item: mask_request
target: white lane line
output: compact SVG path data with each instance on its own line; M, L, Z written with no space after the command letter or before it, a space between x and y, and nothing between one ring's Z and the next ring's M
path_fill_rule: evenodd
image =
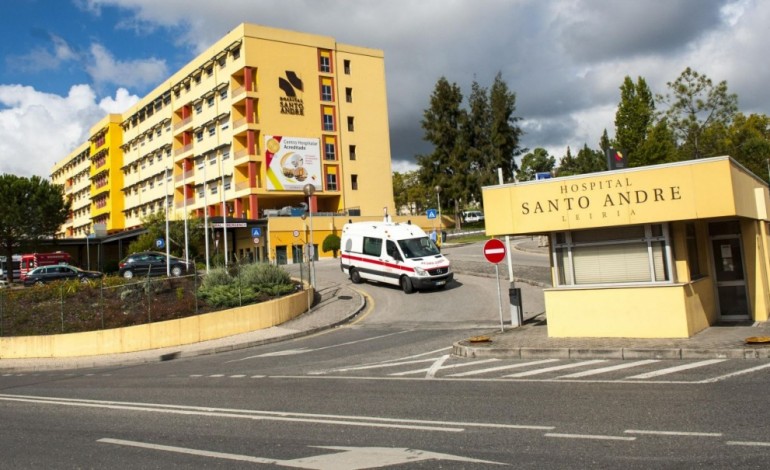
M566 378L577 378L600 374L624 369L659 362L659 360L642 360L634 362L626 363L585 371L575 373L557 377L561 379Z
M770 367L770 363L763 365L741 370L705 380L698 383L711 383L719 381L736 376L750 373L765 369Z
M334 424L388 427L404 427L409 424L412 429L460 432L467 428L511 429L546 431L554 430L555 426L448 421L390 418L371 416L337 415L244 409L222 408L135 402L125 402L18 395L0 394L0 401L34 403L44 405L56 405L101 408L190 415L198 415L260 420L294 421L301 422L315 422L323 424ZM443 426L438 428L432 426ZM383 426L388 424L393 426Z
M727 441L726 444L727 445L752 446L765 447L770 447L770 442L761 442L739 441Z
M501 370L505 370L530 366L548 363L557 362L559 359L545 359L542 360L527 362L495 367L476 370L467 372L448 375L445 377L463 377L482 374L490 372L495 372Z
M434 377L436 372L440 369L443 364L449 357L449 355L444 355L433 363L427 372L425 378L429 379Z
M224 374L213 374L208 376L210 378L219 378L224 377Z
M102 438L96 442L127 446L155 450L165 451L199 456L263 464L280 464L279 460L227 453L201 450L180 447L146 443L118 439Z
M599 435L575 434L548 433L545 433L544 436L547 437L568 438L575 439L586 439L609 440L632 441L637 439L634 437L615 436Z
M452 369L493 362L498 362L501 360L496 358L482 360L442 366L440 369L443 370L448 369ZM391 376L401 376L418 374L429 371L429 368L425 368L421 369L417 369L397 373L389 374Z
M405 330L368 338L342 343L332 345L313 349L292 350L286 354L293 354L318 351L326 349L332 348L365 342L383 338L391 336L410 332L412 330ZM246 357L238 359L227 361L225 363L237 362L250 359L258 358L264 356L268 357L282 354L280 352L270 353Z
M720 433L690 432L670 431L639 430L625 430L624 432L628 434L652 435L675 436L707 437L720 437L724 434Z
M419 359L397 362L376 364L354 367L343 368L335 369L334 372L346 372L351 371L394 367L404 365L420 363L433 362L437 359L435 358L430 358L426 359Z
M247 376L244 374L238 374L236 375L231 375L230 378L243 378Z
M402 361L409 360L429 355L432 355L453 349L451 346L427 352L409 356L370 363L360 364L359 367L374 366L397 362L401 363ZM336 372L352 370L350 368L344 367L342 368L331 369L325 370L308 372L308 375L322 375ZM430 359L424 362L432 361L436 359Z
M628 377L625 379L645 379L674 373L695 368L702 367L723 362L727 359L711 359L693 363L685 364L673 367L661 369L659 370L637 375Z
M584 361L546 368L527 371L503 376L503 377L508 378L512 378L525 377L534 375L538 375L554 371L580 367L594 364L606 362L606 360L597 359L599 360L592 360Z

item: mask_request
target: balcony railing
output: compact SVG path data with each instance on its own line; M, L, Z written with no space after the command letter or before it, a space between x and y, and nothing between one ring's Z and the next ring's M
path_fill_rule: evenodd
M240 191L246 189L250 189L251 187L250 182L248 181L244 181L236 183L235 188L236 191Z
M174 155L175 157L180 155L193 149L193 144L191 143L179 148L178 148L174 150Z
M185 126L191 122L192 120L192 115L174 124L174 131L175 131Z

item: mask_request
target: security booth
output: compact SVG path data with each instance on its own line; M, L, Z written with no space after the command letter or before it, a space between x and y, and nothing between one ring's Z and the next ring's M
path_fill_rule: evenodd
M768 258L768 209L770 201L767 184L728 156L482 188L488 235L548 235L550 244L549 250L553 287L544 290L548 334L552 337L686 338L714 324L736 321L767 321L770 308L770 262Z

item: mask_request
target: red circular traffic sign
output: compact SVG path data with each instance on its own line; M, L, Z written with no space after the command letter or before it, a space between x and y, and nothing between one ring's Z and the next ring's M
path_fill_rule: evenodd
M495 264L499 263L505 258L506 254L506 246L501 240L493 238L487 241L484 245L483 251L484 255L488 262Z

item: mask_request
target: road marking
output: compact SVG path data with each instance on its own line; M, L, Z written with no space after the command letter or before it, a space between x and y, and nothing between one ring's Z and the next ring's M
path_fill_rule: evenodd
M723 362L727 359L711 359L693 363L685 364L637 375L628 377L625 379L645 379L674 373L695 368L702 367Z
M205 415L234 418L265 420L318 422L324 424L366 425L373 424L389 424L394 426L374 426L378 427L407 427L395 425L414 425L409 429L430 430L447 430L453 432L460 432L467 428L511 429L544 431L553 430L555 426L446 421L405 419L362 416L317 414L290 412L206 407L135 402L120 402L96 400L0 394L0 401L11 401L41 404L75 406L114 409L172 413L190 415ZM438 429L432 426L443 426Z
M770 442L759 442L737 441L728 441L727 440L726 445L730 445L751 446L766 447L770 447Z
M632 441L637 439L634 437L615 436L599 435L575 434L548 433L544 436L549 437L565 438L578 439L586 439L609 440Z
M279 351L252 356L251 356L224 362L226 363L237 362L250 359L264 357L268 357L289 355L300 354L308 352L312 352L343 346L361 343L404 333L410 332L410 330L405 330L373 337L342 343L332 345L313 349L305 348L296 349Z
M642 360L634 362L620 364L613 366L604 367L602 368L579 372L558 377L559 378L577 378L600 374L624 369L659 362L659 360Z
M213 374L208 376L210 378L219 378L224 377L224 374Z
M626 430L625 433L630 434L653 435L678 436L706 437L720 437L724 434L720 433L689 432L671 431L665 431L643 430Z
M486 359L482 360L442 366L441 370L458 368L463 367L467 367L480 364L494 362L498 362L501 360L496 358ZM399 376L412 375L421 373L429 371L429 368L425 368L423 369L418 369L396 373L390 374L388 375L392 376Z
M231 375L230 378L243 378L247 376L244 374L238 374L236 375Z
M495 372L495 371L511 369L515 368L519 368L547 363L557 362L559 359L546 359L542 360L514 364L483 369L461 373L447 375L447 377L464 377L473 375L477 375L489 372Z
M557 366L546 368L522 372L515 374L508 375L502 376L506 378L528 377L526 376L538 375L554 371L580 367L593 364L606 362L606 360L597 359L599 360L591 360Z
M397 448L365 447L313 446L317 448L336 451L329 454L314 455L290 460L284 460L219 452L117 439L103 438L96 441L102 443L111 444L214 458L264 464L270 464L284 467L308 469L333 469L360 470L374 468L389 467L414 462L432 460L442 460L500 465L506 465L504 463L431 452L417 449Z
M711 383L719 381L736 376L750 373L765 369L770 367L770 363L730 373L720 376L708 379L699 383Z
M443 364L449 357L449 355L444 355L433 363L427 372L425 378L429 379L434 377L436 372L440 369Z
M433 357L428 359L419 359L396 362L383 363L353 367L335 369L325 372L345 372L349 371L362 370L393 367L404 365L419 363L434 362L435 360Z

